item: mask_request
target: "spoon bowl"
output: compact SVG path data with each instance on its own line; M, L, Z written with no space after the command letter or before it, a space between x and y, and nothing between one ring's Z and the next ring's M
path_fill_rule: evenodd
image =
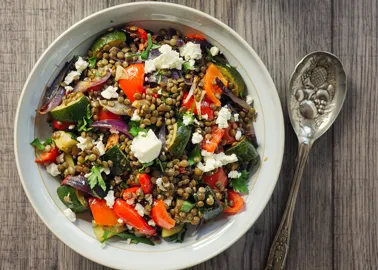
M299 139L314 141L326 132L330 127L336 118L340 111L344 102L346 94L346 75L341 62L336 56L330 53L321 51L317 51L306 55L297 65L290 78L289 89L287 93L287 101L290 121Z

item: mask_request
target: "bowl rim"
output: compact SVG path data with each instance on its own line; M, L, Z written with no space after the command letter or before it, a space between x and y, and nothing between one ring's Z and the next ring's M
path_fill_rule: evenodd
M22 176L20 164L19 160L17 139L18 135L18 120L20 116L21 103L32 75L35 71L45 56L52 48L55 44L61 41L66 34L77 27L84 22L93 18L99 15L121 7L134 6L167 6L189 11L205 18L223 28L231 34L243 45L248 49L248 53L254 57L261 68L261 72L267 77L266 83L276 91L272 96L273 102L280 106L277 109L277 116L279 116L279 125L277 128L283 136L280 137L282 148L276 152L281 153L278 157L278 162L276 164L276 171L274 177L275 181L270 187L265 200L260 202L265 206L258 211L257 218L251 222L239 234L236 238L225 245L220 249L212 253L208 256L205 256L201 259L184 267L191 267L208 260L214 257L227 249L244 235L253 225L266 207L272 195L278 180L283 160L285 135L284 120L282 108L277 89L265 65L257 54L249 44L234 30L226 24L214 17L204 12L181 4L150 1L143 1L141 2L136 2L120 4L100 10L82 19L75 23L63 32L46 48L32 68L23 86L19 99L16 111L14 127L14 150L18 174L24 191L33 208L48 229L61 241L73 250L82 256L101 265L104 265L102 261L98 260L97 257L86 254L80 249L72 246L63 239L59 235L52 225L48 224L37 207L33 202L32 197Z

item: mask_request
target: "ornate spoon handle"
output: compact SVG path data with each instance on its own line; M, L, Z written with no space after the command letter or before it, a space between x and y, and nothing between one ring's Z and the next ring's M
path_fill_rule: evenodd
M291 229L294 210L295 208L296 200L303 172L312 144L311 142L306 141L304 142L300 142L299 147L297 159L297 164L295 173L289 196L285 211L278 230L271 246L267 263L265 270L280 270L284 269L284 267L289 248L290 235Z

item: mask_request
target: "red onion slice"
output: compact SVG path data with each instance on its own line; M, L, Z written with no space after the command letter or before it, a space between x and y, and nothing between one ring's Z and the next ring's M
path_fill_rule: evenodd
M65 95L65 90L63 87L59 87L58 90L52 98L37 111L41 114L45 114L61 104L63 96Z
M224 95L228 96L235 104L247 110L248 112L251 108L251 107L245 100L241 99L234 94L230 89L226 87L222 81L217 77L216 80L216 82L219 87L222 91Z
M78 92L78 91L82 92L86 92L89 89L99 86L103 84L110 78L112 72L108 71L107 72L104 76L95 78L91 81L80 81L76 84L74 88L74 92Z
M89 186L87 178L83 177L85 176L78 175L76 176L68 176L62 181L61 185L67 185L77 189L78 190L82 191L83 193L93 195L92 191Z
M128 126L122 121L120 120L109 119L105 120L97 121L91 124L92 127L99 128L105 128L118 131L125 134L127 136L132 139L133 137L128 131Z

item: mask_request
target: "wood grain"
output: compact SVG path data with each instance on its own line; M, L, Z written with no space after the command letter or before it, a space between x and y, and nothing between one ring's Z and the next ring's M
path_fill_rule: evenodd
M173 0L167 1L190 6L210 14L232 27L253 47L265 63L275 82L284 108L286 125L285 156L279 181L271 200L254 226L230 248L216 257L191 269L195 270L230 269L264 269L269 248L284 209L293 174L297 143L287 117L285 95L289 77L296 63L306 54L315 50L328 50L338 55L344 64L348 76L348 93L345 106L335 124L314 146L304 175L295 213L290 252L286 269L378 269L377 213L378 209L378 185L375 180L378 174L377 140L378 124L374 117L378 114L377 74L378 70L378 42L377 0L327 0L320 1L302 0L271 1L257 0ZM108 0L63 1L55 0L2 0L0 4L0 135L3 142L0 146L0 218L0 224L3 229L0 235L0 269L108 269L79 255L66 246L52 234L37 216L24 194L15 167L13 149L13 122L19 94L29 72L40 55L57 36L75 22L101 9L130 1Z
M378 27L377 23L378 5L376 1L363 1L364 5L351 1L346 1L335 0L334 5L334 21L333 30L334 34L333 45L334 52L339 55L345 66L346 72L349 76L348 83L349 92L344 107L334 128L333 140L334 178L334 248L335 252L334 266L338 269L378 269L378 228L377 224L378 188L377 180L378 172L378 157L377 153L378 145L377 135L378 131L377 114L377 87L378 53L377 43L378 39Z

